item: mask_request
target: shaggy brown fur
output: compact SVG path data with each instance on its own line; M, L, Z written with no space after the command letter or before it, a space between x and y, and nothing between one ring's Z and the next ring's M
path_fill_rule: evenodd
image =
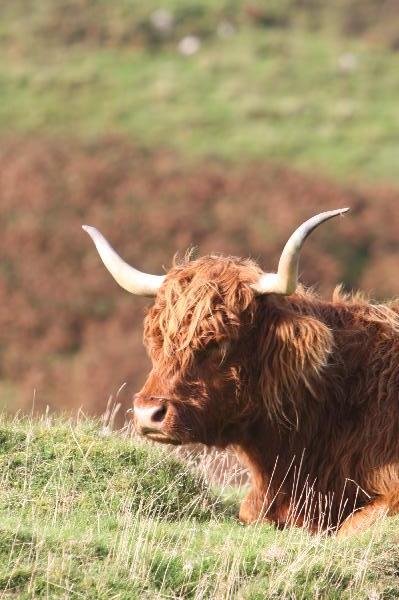
M200 442L221 447L233 445L252 473L252 488L241 507L240 518L247 523L262 518L280 525L291 524L306 526L313 531L342 527L343 532L361 529L383 514L399 512L399 304L373 305L359 296L347 297L337 290L331 302L321 300L315 294L300 289L289 298L270 295L256 297L250 286L259 276L259 267L250 260L210 256L173 267L145 320L144 340L153 362L153 370L135 402L147 405L160 397L167 410L161 429L166 441L177 443Z

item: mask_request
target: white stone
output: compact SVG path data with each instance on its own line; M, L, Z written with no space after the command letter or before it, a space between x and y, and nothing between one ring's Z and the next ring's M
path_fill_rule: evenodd
M201 44L200 39L196 36L192 35L188 35L181 39L178 45L178 49L180 53L186 56L190 56L196 54L200 48Z
M165 9L158 9L152 13L150 17L150 21L153 27L157 30L163 33L169 33L173 27L174 23L174 19L173 14L169 11Z

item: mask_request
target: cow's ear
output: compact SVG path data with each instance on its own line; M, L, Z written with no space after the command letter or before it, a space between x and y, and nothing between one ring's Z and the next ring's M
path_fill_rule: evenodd
M302 400L310 394L315 400L319 400L315 390L315 382L320 379L327 366L329 358L333 348L333 335L330 329L315 317L287 312L277 316L269 322L265 335L261 342L262 357L261 376L261 383L264 397L270 416L280 417L291 422L298 420Z

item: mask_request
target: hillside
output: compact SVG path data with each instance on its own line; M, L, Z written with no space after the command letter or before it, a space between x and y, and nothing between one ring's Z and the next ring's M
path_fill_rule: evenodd
M156 2L141 3L129 0L112 3L98 0L42 0L39 5L29 0L20 0L0 6L0 50L5 59L0 64L0 133L30 132L95 138L110 132L128 135L134 142L149 148L169 146L180 152L181 160L188 161L205 156L221 157L240 162L262 158L285 161L305 169L320 169L329 175L367 180L398 180L397 160L398 116L397 90L399 83L398 55L392 51L398 42L388 43L398 11L392 1L334 2L329 10L322 9L323 3L317 1L247 2L227 1L169 2L162 14ZM361 35L371 29L376 33L370 37Z
M81 416L79 422L51 420L48 416L39 421L2 418L0 426L0 590L3 597L16 596L22 600L30 598L91 598L95 599L174 598L240 598L244 599L285 598L327 599L396 598L399 592L397 575L399 567L398 519L387 520L372 531L349 541L310 535L298 530L277 531L268 525L243 527L235 520L232 500L226 500L228 490L209 490L200 477L171 455L143 442L133 441L117 434L102 436L99 425Z
M150 301L125 294L105 271L81 224L98 226L127 261L148 272L160 273L193 244L201 251L254 257L267 270L275 268L284 241L299 222L322 210L351 206L351 213L311 235L301 256L301 281L328 297L340 281L346 290L360 288L377 300L398 296L399 200L399 45L397 0L192 0L114 0L15 0L0 3L0 372L0 598L56 598L104 600L286 600L396 600L399 596L399 517L386 520L358 537L340 540L292 529L279 531L268 525L241 526L235 517L243 490L213 481L239 482L232 455L197 454L155 446L132 437L128 426L116 433L85 414L102 414L110 394L121 404L120 421L150 368L142 342L142 320Z

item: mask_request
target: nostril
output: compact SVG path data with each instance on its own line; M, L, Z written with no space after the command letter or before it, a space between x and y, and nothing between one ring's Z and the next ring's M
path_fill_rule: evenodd
M165 405L163 405L152 414L151 419L154 422L159 422L163 421L166 415L167 409Z
M134 403L134 420L136 428L142 433L145 434L154 432L158 432L164 427L164 421L168 411L168 403L166 399L162 397L150 396L144 397L136 396Z

